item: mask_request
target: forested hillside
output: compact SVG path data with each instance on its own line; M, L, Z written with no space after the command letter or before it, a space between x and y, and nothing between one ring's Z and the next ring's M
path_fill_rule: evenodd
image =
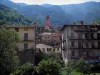
M2 4L0 4L0 24L5 24L16 25L14 24L21 25L28 25L32 23L32 19L29 18L24 16L25 15L20 14L16 11Z
M100 19L100 2L89 2L77 4L61 5L53 5L49 4L37 5L29 5L22 3L14 3L9 0L0 0L0 4L3 4L14 9L20 13L22 13L22 14L31 18L35 21L34 22L44 25L45 23L45 17L48 15L50 15L51 19L50 21L51 21L50 23L54 26L61 26L65 24L73 24L75 22L79 22L77 21L83 20L85 24L89 24L94 21L98 19L99 17Z

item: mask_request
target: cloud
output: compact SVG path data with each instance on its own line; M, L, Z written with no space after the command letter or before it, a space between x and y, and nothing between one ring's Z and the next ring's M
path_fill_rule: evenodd
M17 3L21 3L32 4L46 4L44 3L53 4L57 4L55 5L62 4L73 4L86 2L91 1L95 1L100 2L100 0L10 0Z

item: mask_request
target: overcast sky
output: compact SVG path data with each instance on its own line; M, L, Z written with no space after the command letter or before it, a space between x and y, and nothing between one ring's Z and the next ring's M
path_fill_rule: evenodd
M64 4L73 4L82 3L90 1L93 1L100 2L100 0L10 0L17 3L21 3L32 4L40 4L38 5L43 4L48 4L46 3L51 4L59 5Z

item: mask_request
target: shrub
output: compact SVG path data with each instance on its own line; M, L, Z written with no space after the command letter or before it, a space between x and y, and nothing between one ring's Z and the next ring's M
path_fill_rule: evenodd
M59 70L61 69L61 65L55 60L51 58L51 59L46 60L42 60L38 65L36 68L37 73L40 75L60 75L59 71L60 72Z
M21 66L14 72L9 75L34 75L34 68L32 64L28 62L29 63L26 63Z

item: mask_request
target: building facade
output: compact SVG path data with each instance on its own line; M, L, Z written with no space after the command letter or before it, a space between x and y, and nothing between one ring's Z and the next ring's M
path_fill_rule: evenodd
M87 60L95 60L100 58L100 25L85 25L81 24L83 25L64 25L62 29L61 28L62 34L62 55L63 59L65 62L66 63L71 59L78 59L82 57L83 58Z
M20 59L21 63L22 64L23 64L28 61L32 63L33 64L35 64L35 52L36 48L34 47L36 47L35 42L35 25L33 26L6 26L6 29L15 30L18 34L21 41L22 42L17 43L18 55Z
M45 32L41 34L42 42L46 44L54 45L59 44L61 43L60 34L61 33L55 33Z
M42 32L40 32L37 36L38 40L37 38L37 45L36 43L37 52L39 50L46 53L50 53L51 52L56 53L60 53L61 55L61 35L60 30L56 29L54 29L50 23L50 17L48 14L48 17L47 15L45 19L46 21L44 28L41 29L43 29ZM42 28L37 28L40 29Z
M35 47L35 26L6 26L6 29L15 30L18 34L21 41L21 42L17 44L19 52L20 51L21 51L29 49L34 49Z
M40 51L44 53L54 53L61 54L61 46L53 46L55 47L48 45L42 44L38 44L36 45L37 51Z

